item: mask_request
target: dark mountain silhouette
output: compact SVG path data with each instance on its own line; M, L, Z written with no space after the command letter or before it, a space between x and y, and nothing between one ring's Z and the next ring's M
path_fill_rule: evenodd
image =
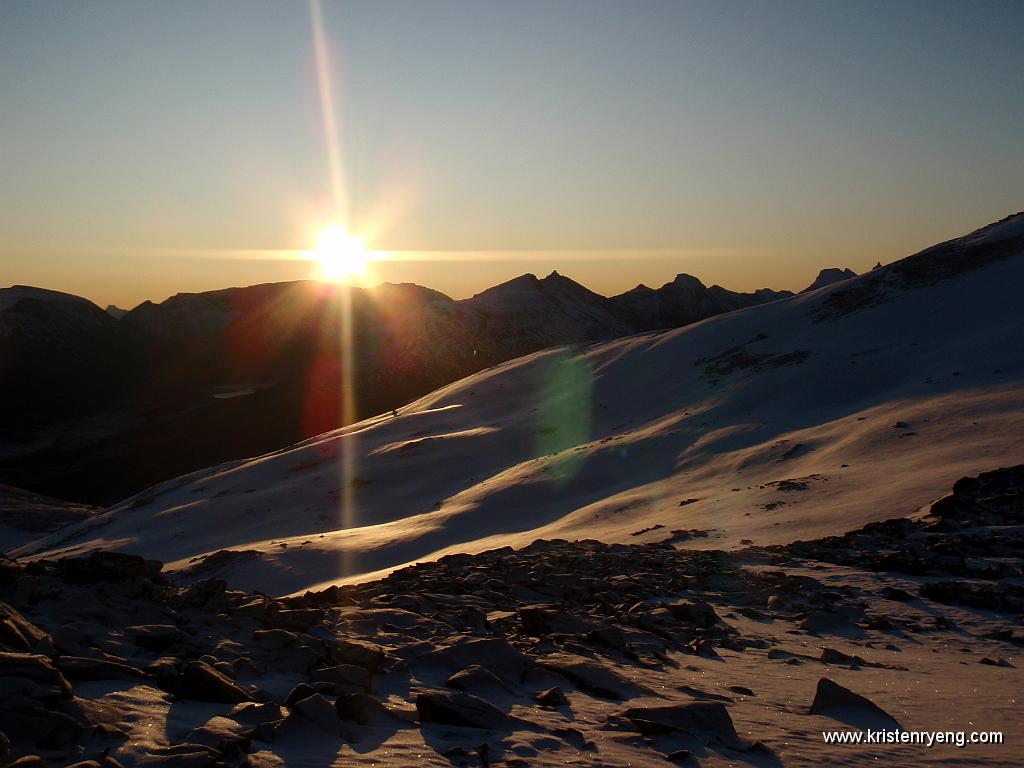
M555 272L542 279L528 273L461 301L415 284L384 284L373 289L351 288L348 301L339 286L307 281L267 284L174 296L161 303L145 302L120 317L77 296L18 286L0 292L0 417L7 428L0 444L0 481L55 497L100 504L112 503L162 479L223 461L270 451L357 419L396 408L418 396L491 365L550 346L601 340L690 323L725 312L792 294L767 290L739 294L683 274L657 290L642 286L609 299ZM345 351L343 325L350 334L351 348ZM347 375L353 388L342 387Z
M821 270L815 280L806 288L801 293L809 292L857 276L857 273L847 268L826 268Z

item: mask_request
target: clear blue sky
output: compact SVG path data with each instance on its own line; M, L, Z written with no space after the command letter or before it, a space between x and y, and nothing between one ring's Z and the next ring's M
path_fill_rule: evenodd
M821 266L842 263L860 271L1024 208L1024 10L1022 2L669 2L570 0L498 2L323 2L352 230L367 234L372 249L435 252L429 261L380 264L381 279L418 281L460 296L525 271L559 270L604 293L664 281L680 270L733 287L803 287ZM306 263L195 257L251 249L304 249L330 214L330 188L307 2L270 1L75 2L0 0L0 284L29 281L127 305L171 293L303 276ZM451 262L446 252L493 252Z

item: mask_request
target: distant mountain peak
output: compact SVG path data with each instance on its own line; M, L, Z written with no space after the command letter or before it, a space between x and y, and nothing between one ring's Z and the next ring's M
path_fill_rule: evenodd
M857 276L857 273L848 268L825 268L821 270L815 280L806 288L800 293L805 293L811 291Z

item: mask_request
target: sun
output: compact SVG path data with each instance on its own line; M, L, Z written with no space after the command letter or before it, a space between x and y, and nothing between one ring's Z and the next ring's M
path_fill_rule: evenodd
M343 227L332 225L322 229L318 239L318 247L314 254L319 262L321 280L338 281L365 275L367 271L368 256L365 250L365 238L350 235Z

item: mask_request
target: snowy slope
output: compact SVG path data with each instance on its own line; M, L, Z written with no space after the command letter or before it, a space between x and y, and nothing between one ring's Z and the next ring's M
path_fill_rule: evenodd
M643 334L580 349L550 349L497 366L428 394L395 416L383 415L252 460L231 463L163 483L91 520L14 552L53 555L111 547L155 557L196 575L222 574L239 585L281 594L367 574L452 551L472 551L554 537L641 541L679 528L711 531L696 546L729 547L748 539L767 544L836 533L913 510L963 475L1024 460L1024 313L1020 311L1019 286L1024 278L1024 215L1020 215L841 283L662 333ZM227 548L252 552L202 565L197 558ZM658 524L666 530L630 536Z

